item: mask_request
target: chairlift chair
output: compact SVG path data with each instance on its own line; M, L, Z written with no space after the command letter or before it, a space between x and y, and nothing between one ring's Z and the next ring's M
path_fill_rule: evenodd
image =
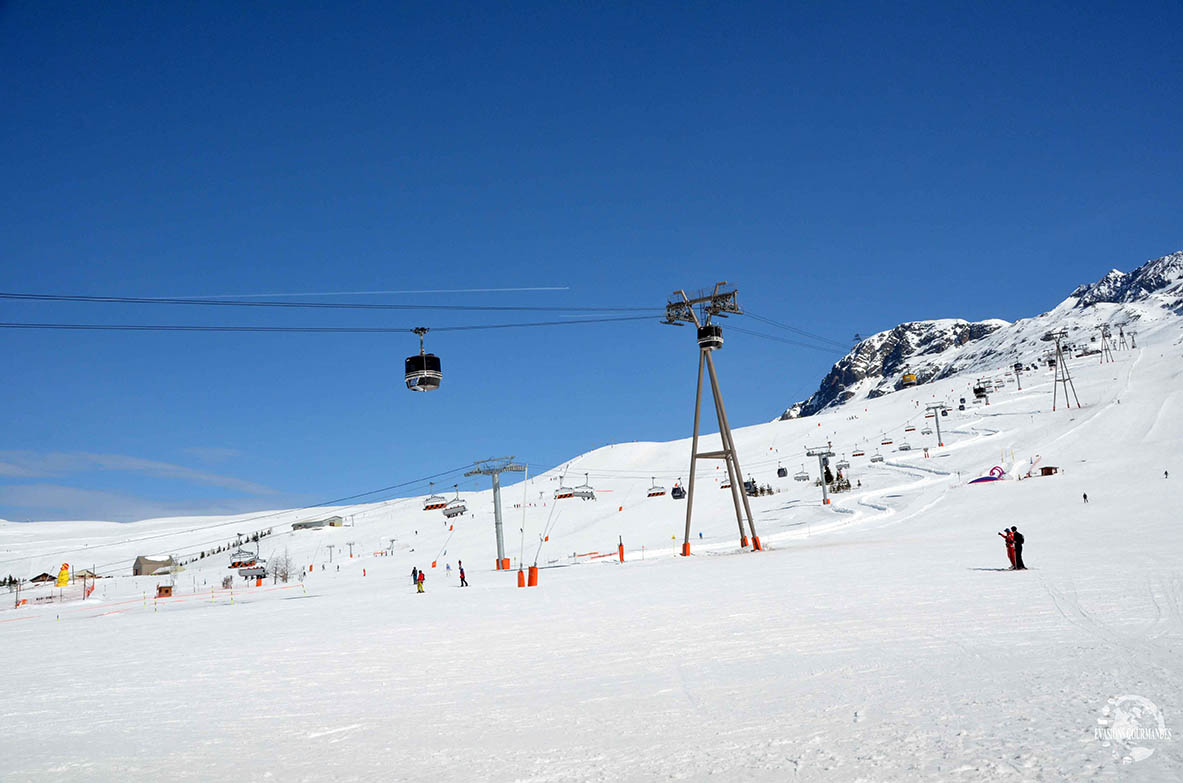
M871 456L870 462L875 463L880 463L884 462L884 459L877 450L874 455Z
M926 426L921 430L921 434L926 436L930 435L934 432L930 427Z
M663 496L667 493L663 486L656 485L655 477L652 477L653 484L647 492L647 497L656 497Z
M861 450L857 450L852 452L852 457L861 457L865 456L865 451Z
M458 485L453 485L456 490L456 497L445 506L442 512L445 517L451 519L464 514L467 510L465 501L459 497L458 490Z
M844 470L849 469L850 463L844 458L835 463L838 470Z
M256 552L252 552L239 545L235 552L233 552L230 559L229 568L247 568L255 566L260 561Z
M560 487L555 490L554 497L555 500L566 499L570 499L574 497L574 489L565 485L563 476L560 476Z
M589 483L587 473L585 473L585 480L584 484L574 487L573 496L584 500L596 500L595 492Z
M805 469L803 464L802 469L798 473L794 474L794 480L799 481L808 481L810 477L807 471Z
M914 432L916 431L916 427L911 425L904 427L904 432Z
M446 507L448 503L447 499L442 496L434 494L433 488L434 482L429 482L432 494L423 501L423 510L428 511L442 509Z
M911 445L905 441L902 441L897 448L898 451L911 451Z

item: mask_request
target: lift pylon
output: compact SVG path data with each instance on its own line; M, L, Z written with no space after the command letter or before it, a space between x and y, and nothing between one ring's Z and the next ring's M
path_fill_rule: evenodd
M725 281L716 284L711 294L690 298L681 289L668 301L665 323L675 325L685 322L694 324L697 329L699 359L690 466L690 475L687 491L687 508L682 556L689 556L696 464L699 459L722 459L726 464L740 538L740 547L748 547L750 541L753 551L760 551L762 547L756 531L746 492L741 492L742 472L726 414L716 371L711 353L723 345L722 329L711 321L713 317L725 318L729 314L743 314L738 305L735 290L721 292L720 288L727 285ZM708 375L718 423L722 448L717 451L699 451L699 433L704 367ZM747 532L744 525L746 515Z

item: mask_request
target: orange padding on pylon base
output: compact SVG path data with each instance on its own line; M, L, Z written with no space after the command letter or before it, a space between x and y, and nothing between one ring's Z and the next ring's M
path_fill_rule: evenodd
M534 566L529 567L528 586L533 587L538 585L538 568Z
M504 558L500 566L502 570L510 570L511 567L510 562L510 558Z
M762 547L758 536L753 536L753 551L762 551Z
M831 502L832 501L828 498L827 497L824 501L824 504L829 505Z
M624 549L623 544L618 544L618 550L619 560L622 564L624 561Z
M523 588L526 586L525 573L520 568L517 574L517 585L519 588Z
M682 548L682 556L686 557L690 556L690 547L689 542L684 542Z
M741 548L743 547L747 547L749 543L748 539L746 535L741 535Z

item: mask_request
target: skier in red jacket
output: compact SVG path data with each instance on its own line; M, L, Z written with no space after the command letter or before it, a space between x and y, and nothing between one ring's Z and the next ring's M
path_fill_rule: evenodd
M1010 562L1010 567L1013 571L1016 567L1015 541L1014 535L1009 529L998 533L1004 540L1006 545L1007 555Z
M417 593L424 593L424 588L425 574L423 570L420 570L418 574L416 585L417 585Z

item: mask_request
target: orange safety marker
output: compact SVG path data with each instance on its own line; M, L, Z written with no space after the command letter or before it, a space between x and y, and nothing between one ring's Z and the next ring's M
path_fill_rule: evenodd
M624 549L622 539L618 545L619 562L622 563L624 562Z
M510 558L505 558L502 560L501 569L504 570L509 570L511 567L510 562Z
M529 567L528 586L533 587L538 585L538 568L534 566Z
M517 575L517 586L520 588L524 588L526 585L526 579L525 574L523 570L519 568Z
M363 568L363 577L367 576L366 575L366 570L367 569Z
M437 567L437 561L432 560L431 567L433 569Z
M690 555L690 547L689 542L684 542L682 546L682 556L689 557Z
M753 536L753 551L762 551L762 547L758 536Z
M747 547L749 542L748 543L748 539L746 535L742 535L741 538L741 547Z

